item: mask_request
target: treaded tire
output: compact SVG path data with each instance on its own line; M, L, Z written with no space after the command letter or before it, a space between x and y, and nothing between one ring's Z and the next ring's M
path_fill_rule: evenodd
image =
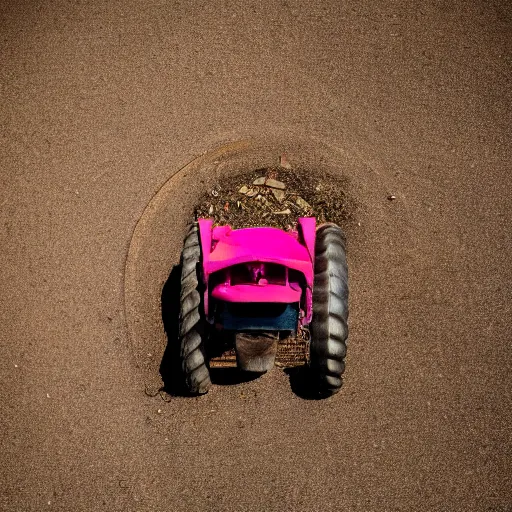
M205 335L205 321L202 309L202 298L198 276L198 271L201 255L198 223L193 223L188 229L184 241L183 250L181 256L181 281L180 304L180 350L181 364L185 380L186 390L192 394L203 394L207 393L211 385L209 370L206 361L203 339Z
M345 237L340 227L334 224L325 224L318 229L316 235L313 298L313 315L310 327L311 334L310 353L310 368L316 390L321 396L329 396L338 392L342 385L342 377L345 367L344 360L346 353L346 342L348 335L348 270L345 249Z

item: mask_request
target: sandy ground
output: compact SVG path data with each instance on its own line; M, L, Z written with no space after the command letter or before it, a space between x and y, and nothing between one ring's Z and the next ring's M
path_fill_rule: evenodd
M0 164L0 326L0 510L5 511L136 511L373 510L512 511L511 422L511 180L510 161L512 11L508 2L390 2L330 1L188 2L151 0L144 2L3 1L0 5ZM292 391L287 375L279 370L239 386L218 386L206 397L195 399L148 397L144 392L148 366L141 360L142 343L129 337L131 311L125 310L125 265L135 227L155 194L186 163L225 142L254 138L305 140L353 163L347 171L361 191L361 231L349 237L351 280L350 344L344 389L328 401L306 401ZM183 208L167 216L168 227L176 238L188 212ZM172 196L178 204L187 204L191 191L177 187ZM163 283L149 271L144 282Z

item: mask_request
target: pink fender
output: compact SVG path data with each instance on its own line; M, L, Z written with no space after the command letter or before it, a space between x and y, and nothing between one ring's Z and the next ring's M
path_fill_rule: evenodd
M209 314L209 297L208 282L211 274L238 264L256 262L278 264L302 272L307 282L304 317L300 319L301 324L309 324L312 316L312 299L314 252L316 229L316 220L312 218L298 218L298 231L286 232L275 228L263 227L234 230L229 226L212 227L214 222L210 219L198 219L202 257L204 291L204 308L207 319ZM268 285L250 286L229 291L217 291L237 302L297 302L301 295L281 286Z

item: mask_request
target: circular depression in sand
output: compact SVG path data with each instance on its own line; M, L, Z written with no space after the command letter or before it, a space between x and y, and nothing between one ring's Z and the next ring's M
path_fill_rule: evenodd
M369 224L368 217L374 214L384 189L377 174L367 165L344 149L332 146L321 141L303 140L243 140L225 144L198 157L181 169L174 172L170 170L170 177L150 201L138 222L132 236L125 268L125 311L129 338L132 344L135 361L141 372L147 394L155 394L163 388L162 371L173 365L168 356L173 353L172 345L177 342L173 326L164 325L166 317L176 314L176 304L169 298L179 285L176 269L179 262L185 228L193 220L194 207L202 196L214 187L218 180L255 170L277 166L283 154L297 173L328 174L342 177L345 188L344 192L355 206L350 219L343 227L347 235L349 251L349 267L351 260L365 258L358 250L358 240L365 236L365 226Z

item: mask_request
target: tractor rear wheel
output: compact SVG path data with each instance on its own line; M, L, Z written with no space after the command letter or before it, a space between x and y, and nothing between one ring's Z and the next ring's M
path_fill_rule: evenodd
M204 338L206 334L206 321L204 317L201 284L199 277L201 254L198 223L194 223L188 229L184 242L183 250L181 256L181 281L180 304L180 349L181 365L185 379L186 390L192 394L203 394L207 393L211 385L209 370L207 365L204 347Z
M344 360L346 352L346 342L348 334L348 270L345 251L345 237L340 227L333 224L325 224L318 229L316 237L313 298L313 315L310 327L311 332L310 355L310 368L316 390L323 396L329 396L338 392L342 385L342 377L345 367Z

